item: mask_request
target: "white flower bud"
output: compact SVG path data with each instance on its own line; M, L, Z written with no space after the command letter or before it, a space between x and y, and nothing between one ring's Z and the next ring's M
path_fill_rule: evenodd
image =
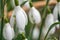
M37 24L41 22L41 16L37 9L34 7L32 7L29 12L28 15L29 13L29 18L32 24L33 22L33 24L36 23Z
M15 9L16 16L16 20L17 26L21 32L22 31L25 30L25 25L27 25L26 21L27 22L28 21L26 13L22 10L23 9L19 7L21 6L17 6Z
M13 27L12 29L9 23L6 23L3 29L3 37L7 40L12 40L14 36L14 32Z
M39 36L39 30L36 26L33 31L33 39L37 40Z
M14 10L10 19L10 23L12 27L14 27L15 17L13 16L16 16L16 11L17 13L19 9L20 12L22 12L22 13L25 17L25 25L27 25L28 21L27 15L23 9L19 6L17 6ZM20 13L19 13L19 14L20 14Z
M58 3L57 3L53 11L54 18L55 22L58 18L58 12L60 16L60 2Z
M46 34L51 25L54 23L54 19L53 14L48 14L45 21L45 27L43 29L43 36L45 37ZM51 29L48 35L50 35L54 33L55 31L55 27Z

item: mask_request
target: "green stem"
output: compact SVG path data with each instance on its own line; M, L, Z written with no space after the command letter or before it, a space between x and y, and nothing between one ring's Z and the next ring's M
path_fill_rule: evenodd
M32 36L34 28L35 28L35 24L34 24L30 33L28 40L32 40Z
M40 39L41 37L41 35L43 27L45 20L47 14L46 13L47 8L49 1L50 0L47 0L46 5L44 9L42 20L42 22L40 28L39 36L38 40L42 40Z
M1 0L1 40L3 39L3 32L4 20L4 5L3 0Z

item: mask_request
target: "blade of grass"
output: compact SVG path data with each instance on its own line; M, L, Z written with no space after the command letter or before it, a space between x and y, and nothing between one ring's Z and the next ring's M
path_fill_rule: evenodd
M60 22L55 22L57 23L53 23L50 27L44 39L45 40L46 40L47 37L50 31L54 26L55 28L55 25L60 24Z

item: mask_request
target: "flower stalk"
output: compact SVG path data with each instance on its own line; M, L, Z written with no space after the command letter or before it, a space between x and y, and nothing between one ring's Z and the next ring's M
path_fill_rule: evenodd
M38 40L41 40L41 36L43 27L45 20L47 14L46 13L47 8L48 6L49 0L47 0L45 8L44 8L42 20L40 27L39 37Z
M1 0L1 4L0 2L1 6L1 11L0 9L1 13L1 33L0 31L1 35L1 40L3 39L3 32L4 20L4 5L3 0Z

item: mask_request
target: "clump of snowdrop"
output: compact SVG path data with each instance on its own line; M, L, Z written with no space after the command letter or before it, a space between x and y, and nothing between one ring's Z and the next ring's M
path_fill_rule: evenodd
M42 32L43 34L43 36L44 38L49 28L54 22L54 18L53 14L49 13L51 14L48 14L45 21L45 25ZM55 27L51 29L48 35L48 36L54 33L55 31Z
M37 40L39 36L39 30L37 26L36 25L33 31L33 35L32 36L34 40Z
M10 24L8 23L7 22L4 26L3 31L3 37L7 40L12 40L14 37L14 31Z
M32 7L29 12L29 14L28 12L29 18L32 24L37 23L35 24L39 24L41 21L41 16L38 10L34 7Z

